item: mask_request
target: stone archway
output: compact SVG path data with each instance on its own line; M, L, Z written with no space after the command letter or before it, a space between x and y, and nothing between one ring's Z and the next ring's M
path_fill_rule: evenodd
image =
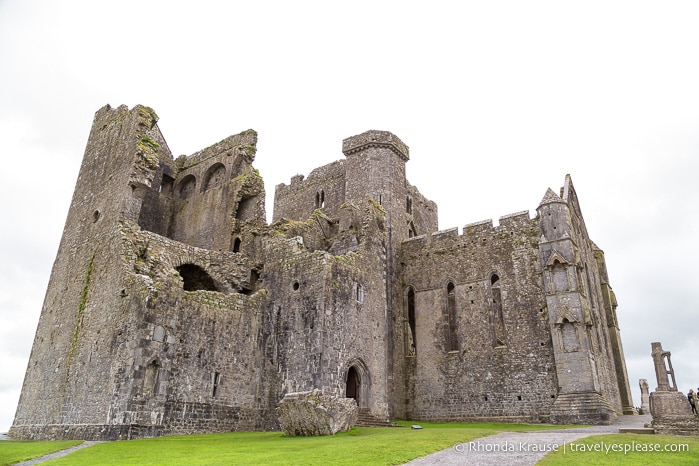
M369 408L370 378L368 368L361 359L355 358L348 363L348 368L344 375L345 389L345 397L355 399L359 408Z

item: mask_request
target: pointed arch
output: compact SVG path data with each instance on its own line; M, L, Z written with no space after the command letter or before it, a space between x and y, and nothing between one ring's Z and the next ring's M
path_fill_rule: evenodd
M549 256L546 262L546 267L552 268L558 265L569 265L569 262L559 252L554 249Z
M319 190L321 191L316 192L315 204L315 208L317 209L324 208L325 204L325 197L324 190Z
M501 347L507 345L507 339L505 322L503 310L502 295L500 287L500 275L494 270L489 276L490 308L490 313L491 331L494 347Z
M207 171L204 177L204 181L202 185L202 192L203 192L216 187L222 185L225 180L227 176L226 169L225 165L219 162L212 165Z
M345 370L343 380L345 387L345 397L355 399L359 408L365 408L369 407L369 398L371 383L370 373L368 367L361 358L352 358L346 365L347 369Z
M153 359L146 367L143 381L143 385L142 392L144 396L153 396L158 394L158 390L160 371L160 365L157 359Z
M458 351L459 349L457 330L456 290L454 283L450 280L447 284L446 289L447 298L445 326L445 344L447 351Z
M177 191L178 195L181 199L187 199L191 198L194 194L196 189L196 179L194 175L188 174L181 179L177 187Z
M415 356L417 348L416 331L416 320L415 297L415 292L413 286L408 286L405 293L405 298L407 317L405 332L405 339L406 345L405 352L406 356Z
M240 252L241 242L241 238L236 236L233 241L232 246L231 248L233 253L238 253Z

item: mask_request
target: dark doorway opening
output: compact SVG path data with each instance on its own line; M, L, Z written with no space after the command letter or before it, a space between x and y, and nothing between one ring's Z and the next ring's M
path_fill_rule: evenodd
M346 387L346 397L354 399L359 406L359 388L360 382L359 375L357 371L354 367L350 367L347 374Z

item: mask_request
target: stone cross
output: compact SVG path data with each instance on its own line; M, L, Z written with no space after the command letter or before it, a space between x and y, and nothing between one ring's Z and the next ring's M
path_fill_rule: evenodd
M648 383L646 379L640 379L639 384L641 392L641 405L640 409L639 414L647 414L650 412L649 403L649 387Z
M660 342L653 342L651 355L653 359L656 375L658 385L655 391L677 391L676 381L670 358L671 352L663 350ZM667 375L671 376L672 382L671 386Z

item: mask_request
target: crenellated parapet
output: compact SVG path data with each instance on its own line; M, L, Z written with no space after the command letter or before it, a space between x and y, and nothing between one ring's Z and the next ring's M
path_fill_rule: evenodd
M446 248L458 248L481 247L485 246L490 247L504 240L511 241L517 239L520 246L532 246L531 234L536 235L538 228L538 222L537 218L530 218L529 211L522 211L500 217L498 226L494 224L492 219L471 223L464 226L460 235L457 227L424 234L409 238L403 242L401 248L406 254L426 249L424 248L439 250ZM525 232L529 239L525 240L520 237L521 232Z
M406 162L409 160L409 147L401 141L397 136L387 131L370 130L361 134L350 137L343 140L342 151L347 156L371 148L388 148Z

